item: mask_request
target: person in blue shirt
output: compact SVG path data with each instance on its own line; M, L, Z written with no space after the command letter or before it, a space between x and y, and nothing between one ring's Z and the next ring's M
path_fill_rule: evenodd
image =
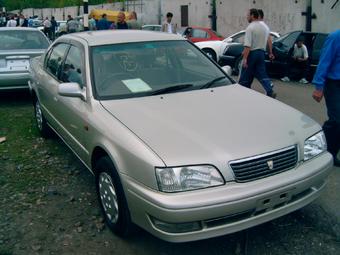
M324 123L323 128L326 138L328 150L334 157L334 165L340 167L340 160L336 157L340 149L340 29L339 29L329 35L324 44L317 69L312 82L315 86L315 89L313 93L313 97L318 103L325 97L326 106L329 119Z
M97 30L106 30L110 28L110 23L107 19L107 15L105 14L103 14L101 19L97 22Z

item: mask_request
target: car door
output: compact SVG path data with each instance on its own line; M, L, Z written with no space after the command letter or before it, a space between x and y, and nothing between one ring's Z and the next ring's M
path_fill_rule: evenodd
M64 58L69 47L69 44L65 43L60 43L55 45L50 49L46 55L42 72L39 72L39 79L36 83L38 90L39 99L45 116L48 121L57 132L59 128L58 122L56 118L55 105L58 95L58 85L60 82L58 78Z
M201 29L193 28L191 31L190 41L194 42L193 43L202 41L206 41L209 40L209 34L205 31Z
M295 31L286 34L281 37L274 42L273 43L273 53L275 57L276 58L272 61L267 60L266 62L267 72L271 75L277 75L282 76L284 71L288 66L290 57L291 57L294 46L295 43L299 36L301 35L302 31Z
M55 116L61 128L60 134L64 140L76 153L81 159L84 159L88 153L85 143L85 133L87 130L87 104L86 99L84 100L80 98L57 95L57 99L55 102ZM80 44L73 42L70 47L61 68L59 79L60 83L70 84L71 83L78 83L81 89L86 90L85 67L85 56L84 47Z

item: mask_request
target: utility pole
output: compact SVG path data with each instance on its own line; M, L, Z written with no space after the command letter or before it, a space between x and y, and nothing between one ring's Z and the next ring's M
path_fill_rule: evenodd
M209 15L210 20L211 18L212 30L217 31L217 20L216 5L216 0L211 0L211 4L212 8L211 11L212 9L211 15Z
M302 16L306 16L306 31L312 31L312 20L317 18L315 13L312 13L312 0L308 0L306 11L307 12L301 12Z
M83 0L83 7L84 13L83 18L84 26L84 30L87 31L89 30L88 13L88 0Z

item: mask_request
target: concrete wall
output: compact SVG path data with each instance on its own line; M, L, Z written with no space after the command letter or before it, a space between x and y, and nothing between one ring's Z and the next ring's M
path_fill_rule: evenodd
M235 1L231 0L218 0L217 7L217 29L221 34L228 35L246 28L248 24L246 17L247 11L251 8L263 9L265 22L268 24L272 31L280 32L282 34L294 30L305 29L305 17L301 16L301 12L305 10L306 6L306 0L301 0L297 1L293 0L239 0Z
M181 23L181 5L188 5L188 16L189 26L196 26L211 27L211 19L208 17L211 13L211 0L162 0L162 14L163 18L162 23L165 18L167 12L172 12L174 15L173 22L178 24L179 27Z
M324 32L328 33L337 30L335 29L340 29L340 1L332 10L331 8L335 2L335 0L324 0L324 4L323 2L322 4L320 0L313 0L312 3L312 12L316 14L316 19L313 19L312 24L312 30L316 32Z
M264 10L265 20L272 30L282 34L294 30L305 30L306 18L300 14L306 10L307 2L312 1L312 12L316 14L317 19L313 19L312 26L312 30L318 32L329 32L340 28L340 1L333 10L331 7L336 0L323 0L324 3L320 0L216 0L217 18L217 31L223 35L227 36L235 32L245 29L248 24L246 18L247 10L251 8L260 8ZM174 14L173 21L180 26L181 22L181 5L188 5L188 17L190 26L195 26L211 27L211 21L209 17L212 9L211 4L212 0L144 0L128 1L124 3L114 3L89 6L89 10L95 9L102 9L136 11L139 19L142 24L159 24L163 23L167 12L171 12ZM27 16L37 15L41 18L55 16L57 20L65 20L68 14L76 16L83 13L83 7L66 7L64 8L36 9L26 9L22 12Z

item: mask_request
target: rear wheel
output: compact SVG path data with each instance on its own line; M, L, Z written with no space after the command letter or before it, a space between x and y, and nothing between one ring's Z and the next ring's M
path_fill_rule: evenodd
M115 233L120 236L126 236L130 234L133 227L131 220L130 214L126 200L123 188L118 174L112 162L108 156L100 158L95 167L96 173L96 186L98 198L100 203L102 212L104 216L107 226Z
M211 49L203 49L203 50L206 54L207 55L212 59L215 61L217 60L217 57L215 52Z

